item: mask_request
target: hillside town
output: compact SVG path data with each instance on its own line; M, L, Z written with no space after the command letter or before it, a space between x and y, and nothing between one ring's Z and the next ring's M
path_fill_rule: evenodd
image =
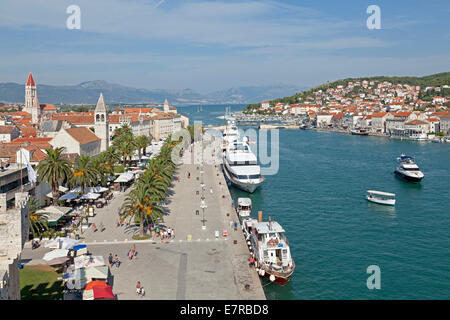
M249 121L253 118L269 120L277 120L291 121L299 118L306 119L308 123L316 128L350 132L352 130L365 130L372 135L381 135L405 139L419 140L440 139L435 137L450 135L450 85L423 87L404 84L395 84L385 81L364 81L349 81L344 85L339 85L325 89L318 88L299 95L295 104L265 101L261 102L258 108L247 108L244 112L243 121Z

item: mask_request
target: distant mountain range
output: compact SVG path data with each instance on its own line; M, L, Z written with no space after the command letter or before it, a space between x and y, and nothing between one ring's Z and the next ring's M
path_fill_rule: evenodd
M37 84L37 90L38 98L40 103L60 104L95 104L101 91L105 97L106 104L129 103L163 103L165 99L168 99L169 103L173 105L204 104L243 104L258 101L273 99L280 96L291 95L303 90L306 88L289 85L259 86L246 86L217 91L206 94L199 93L191 89L177 90L155 89L140 89L111 83L101 80L82 82L77 85L55 86L51 85ZM0 101L12 103L13 102L24 103L24 84L10 83L0 83Z

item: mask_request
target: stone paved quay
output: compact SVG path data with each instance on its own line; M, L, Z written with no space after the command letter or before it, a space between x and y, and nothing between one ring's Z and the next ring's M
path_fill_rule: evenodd
M200 208L201 186L200 167L193 164L184 164L179 166L175 174L180 177L180 183L175 178L166 206L165 226L175 229L175 239L161 243L159 237L154 240L136 241L131 239L137 228L116 227L117 213L125 197L124 193L115 193L114 198L105 208L96 209L96 216L90 220L98 225L102 222L105 226L105 232L94 232L90 229L84 232L82 242L87 244L89 251L96 255L102 255L106 261L109 253L118 254L122 263L120 267L111 267L111 282L118 299L157 299L172 300L176 299L211 300L215 299L252 300L263 300L265 296L260 280L254 269L248 266L249 252L235 211L231 204L231 198L219 165L204 165L205 200L208 207L205 211L206 229L202 229L202 212ZM48 249L40 248L34 250L24 249L22 256L24 263L35 264L44 262L41 258ZM143 297L138 297L135 292L136 281L140 281L147 294ZM126 256L133 244L136 244L137 258L130 261ZM234 231L231 227L230 221L238 223L238 230ZM222 233L225 228L228 232L228 237L223 237ZM215 237L215 230L219 231L219 239ZM248 283L249 289L244 288ZM191 176L187 178L188 171Z

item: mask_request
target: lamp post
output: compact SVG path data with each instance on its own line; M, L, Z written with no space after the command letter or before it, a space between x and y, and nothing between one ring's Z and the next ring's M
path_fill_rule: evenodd
M201 203L200 207L202 210L202 228L203 230L206 229L205 221L206 223L205 216L205 210L207 207L204 196L203 195L201 199Z

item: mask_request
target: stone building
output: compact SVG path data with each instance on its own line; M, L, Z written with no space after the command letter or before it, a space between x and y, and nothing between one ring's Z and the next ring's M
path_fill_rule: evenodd
M18 264L20 259L21 252L29 233L29 220L28 193L24 192L15 194L15 202L14 207L7 206L6 194L0 194L0 300L20 300L20 281Z

